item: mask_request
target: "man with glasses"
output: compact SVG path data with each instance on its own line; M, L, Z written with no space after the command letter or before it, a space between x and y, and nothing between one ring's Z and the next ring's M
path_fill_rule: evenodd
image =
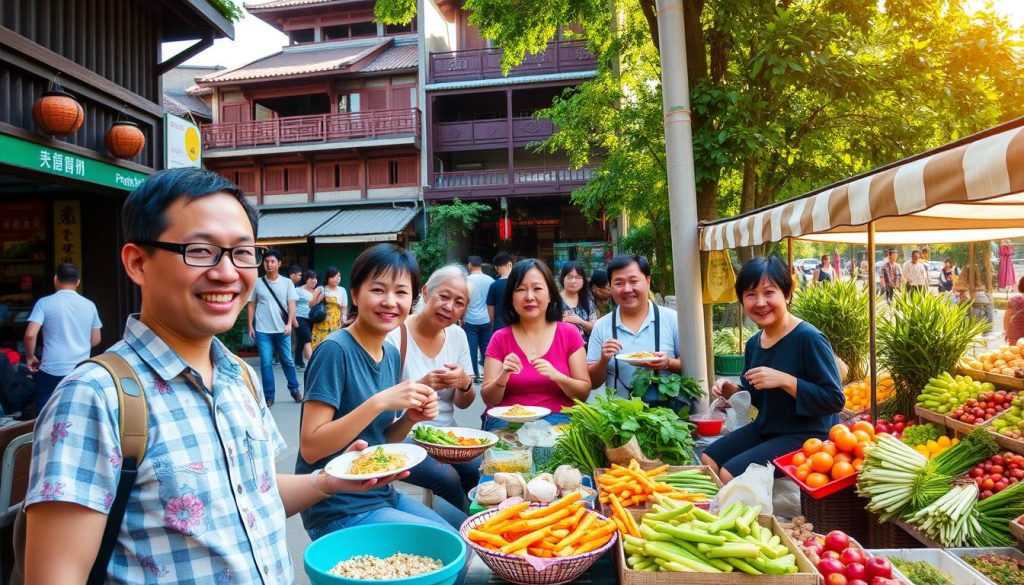
M258 217L238 187L213 172L189 168L159 172L144 182L127 198L123 211L126 243L120 257L130 278L141 288L141 313L128 318L123 339L109 350L126 360L143 386L148 421L145 456L138 467L119 528L104 536L122 467L119 394L109 372L93 362L78 367L63 381L37 420L29 484L25 500L27 520L24 575L26 583L85 583L93 565L106 583L294 583L294 571L285 536L285 518L336 492L369 490L409 474L361 482L342 481L317 471L307 475L277 474L274 458L286 449L267 404L247 387L254 372L236 359L214 335L230 330L250 296L265 250L254 245ZM112 545L108 562L101 553L101 543ZM367 443L357 440L350 449L365 449Z
M296 321L296 303L298 296L292 280L280 276L281 255L277 250L270 250L265 253L263 261L265 276L259 278L253 289L247 307L248 333L255 339L260 359L260 372L265 397L269 407L274 404L276 391L273 364L275 351L279 358L291 396L297 402L302 401L291 345L291 330Z

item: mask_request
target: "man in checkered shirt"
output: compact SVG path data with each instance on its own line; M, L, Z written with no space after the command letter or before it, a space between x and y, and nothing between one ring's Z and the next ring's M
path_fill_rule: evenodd
M126 358L144 385L149 412L148 443L107 570L107 583L244 584L294 583L294 570L285 538L285 518L336 492L363 490L382 485L375 481L345 482L317 472L301 476L276 473L275 458L286 447L259 389L254 400L239 364L215 335L231 328L253 289L264 248L255 246L257 215L238 187L215 173L196 169L176 169L155 174L129 195L123 210L126 243L120 256L130 278L141 288L142 312L129 318L123 339L109 350ZM27 497L26 584L84 584L97 555L107 517L116 492L121 462L117 391L109 373L93 363L80 366L62 382L37 421ZM255 382L259 379L249 367L248 376Z

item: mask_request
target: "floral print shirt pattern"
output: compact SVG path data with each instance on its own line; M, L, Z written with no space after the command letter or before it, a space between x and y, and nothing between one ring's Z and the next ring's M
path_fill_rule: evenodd
M294 584L294 571L285 540L285 515L276 483L274 458L286 447L257 387L258 404L246 386L239 365L216 338L211 349L214 365L213 389L206 389L200 376L134 315L128 319L124 340L109 349L128 359L145 387L149 418L148 448L132 490L118 542L109 565L108 583L239 583ZM27 505L53 500L74 503L105 514L112 506L121 465L117 394L109 373L93 363L76 368L59 386L37 421ZM257 386L260 380L250 367L250 377Z

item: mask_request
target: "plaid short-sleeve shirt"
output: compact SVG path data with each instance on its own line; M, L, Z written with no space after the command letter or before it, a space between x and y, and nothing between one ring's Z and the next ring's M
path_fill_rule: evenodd
M214 388L206 389L199 374L134 316L128 319L124 339L110 349L128 360L145 387L149 416L148 447L129 499L121 531L109 566L108 583L226 584L231 583L292 584L295 578L285 539L285 513L276 484L275 458L286 446L258 390L258 403L247 388L239 365L217 339L213 340ZM27 505L51 501L74 503L107 514L113 501L121 462L116 388L108 372L93 363L76 368L59 386L37 421ZM250 370L251 379L258 384L258 377Z

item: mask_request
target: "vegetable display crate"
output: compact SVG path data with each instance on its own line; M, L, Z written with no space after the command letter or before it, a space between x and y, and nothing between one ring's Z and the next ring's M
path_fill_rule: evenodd
M666 472L667 475L675 472L696 469L708 477L720 488L724 485L716 473L707 466L670 466ZM649 501L642 504L624 507L629 510L636 510L641 512L651 509L653 504ZM597 486L599 498L600 494L600 484L597 478L609 470L606 468L596 468L594 475L594 485ZM601 504L599 499L597 500L598 511L604 515L610 516L612 512L611 507L605 504ZM704 502L698 502L694 504L706 508L712 498L710 497Z
M991 425L1002 416L1006 415L1008 411L1004 411L985 422L982 426L988 430L992 434L994 439L1000 447L1020 454L1024 454L1024 440L1015 439L999 434Z
M855 484L858 473L854 473L845 477L831 481L817 488L812 488L803 481L797 478L793 469L792 462L794 455L800 451L799 449L790 453L781 456L773 460L775 467L780 470L800 488L802 496L805 494L815 499L819 499L829 496L854 485Z
M1024 379L992 373L961 366L957 369L959 374L970 377L977 381L989 382L999 387L1017 390L1024 390Z
M978 573L984 576L984 573L970 565L964 558L966 556L978 556L984 554L994 554L1006 556L1018 559L1024 559L1024 552L1015 548L1007 547L988 547L986 548L956 548L946 549L949 553Z
M816 532L827 533L833 530L841 530L860 542L866 542L868 533L867 522L867 515L864 508L866 504L865 500L857 496L854 487L851 486L840 490L826 497L817 498L801 489L800 495L802 515L814 525Z
M941 428L945 428L950 418L940 413L934 412L919 406L915 406L915 415L922 421L926 421L935 424Z
M695 585L769 584L774 585L819 585L823 582L821 576L798 544L783 530L774 516L762 515L757 518L761 525L770 529L774 535L778 535L788 550L795 556L798 572L785 575L751 575L736 571L728 573L662 572L648 572L634 571L628 567L621 537L618 539L613 550L614 558L618 573L618 585L674 585L678 584ZM639 510L628 510L639 523L644 513Z
M743 374L744 362L744 355L734 354L716 354L714 357L714 365L715 373L721 375L737 376Z
M873 549L866 551L871 555L884 557L890 560L894 559L901 559L911 561L922 561L947 574L958 585L992 585L992 582L955 556L942 549ZM893 575L908 583L913 583L904 573L894 566Z
M1017 540L1019 549L1024 550L1024 515L1022 517L1010 522L1010 530Z

